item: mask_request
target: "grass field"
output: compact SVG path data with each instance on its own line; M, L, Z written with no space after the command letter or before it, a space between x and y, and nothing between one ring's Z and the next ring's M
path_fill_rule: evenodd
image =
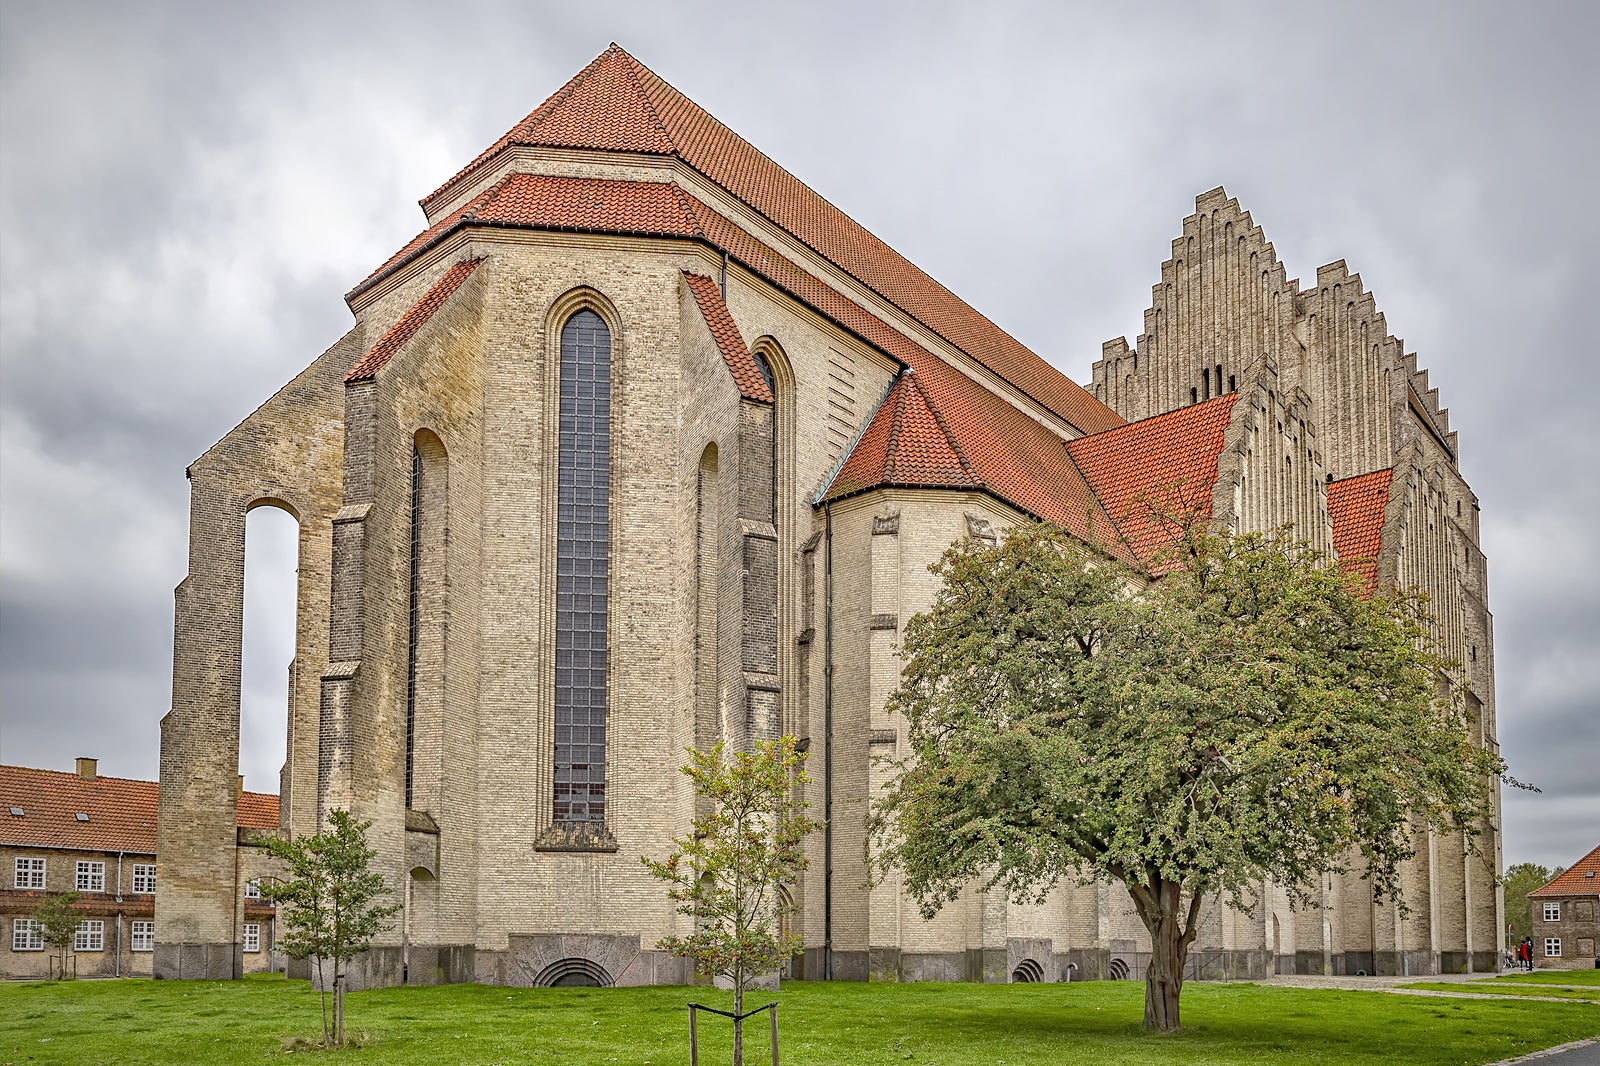
M1568 970L1547 970L1509 974L1487 979L1495 982L1541 984L1600 986L1600 968Z
M1402 988L1461 993L1525 996L1578 1000L1600 1004L1600 987L1589 989L1577 989L1548 984L1511 984L1489 979L1484 981L1464 982L1419 982L1402 985Z
M781 1051L785 1066L866 1066L913 1063L949 1066L1090 1061L1100 1064L1304 1064L1390 1063L1411 1066L1478 1064L1600 1033L1600 1007L1584 1003L1455 999L1201 983L1187 985L1183 998L1184 1033L1152 1037L1139 1030L1144 986L1133 982L988 986L964 984L883 985L794 983L781 991ZM728 995L703 988L514 989L472 985L378 990L348 996L349 1026L367 1035L365 1046L336 1053L284 1051L290 1039L317 1035L319 998L306 984L260 976L239 982L94 981L0 984L0 1063L126 1064L183 1063L196 1066L317 1059L354 1064L673 1064L687 1064L685 1003L691 999L725 1007ZM726 1063L729 1037L725 1023L702 1025L702 1064ZM760 1019L748 1042L752 1065L766 1052L765 1021Z

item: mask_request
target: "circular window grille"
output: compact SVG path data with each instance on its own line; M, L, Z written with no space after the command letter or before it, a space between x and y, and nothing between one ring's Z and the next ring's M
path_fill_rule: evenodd
M1129 968L1127 963L1118 957L1111 960L1109 970L1111 980L1126 980L1129 976Z
M540 972L535 981L535 987L610 987L614 983L611 977L603 968L587 959L569 958L553 963Z

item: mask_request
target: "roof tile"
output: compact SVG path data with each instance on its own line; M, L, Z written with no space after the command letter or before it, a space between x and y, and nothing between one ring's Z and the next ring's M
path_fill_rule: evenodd
M1336 556L1345 570L1363 578L1369 590L1376 587L1378 577L1377 558L1380 552L1384 518L1392 477L1392 469L1383 469L1331 482L1327 488L1328 508L1333 527L1333 543Z
M1530 898L1570 896L1600 896L1600 845L1545 885L1529 893Z
M605 52L441 188L422 201L426 209L462 176L510 145L546 146L675 155L773 223L1082 431L1090 434L1122 423L1121 417L1043 360L613 43Z
M684 279L719 350L742 396L748 399L768 403L775 402L772 389L746 345L714 279L684 271Z
M0 764L0 846L48 847L155 854L157 839L158 782L98 776L88 781L73 773ZM279 823L279 803L276 795L246 792L239 797L237 825L248 828L276 828ZM25 812L20 818L7 812L12 806ZM88 821L78 821L78 813L88 814Z
M463 281L473 273L482 262L479 257L455 263L385 334L345 376L346 383L372 379L387 363L431 318Z
M1209 517L1224 437L1238 393L1233 393L1072 441L1067 448L1135 556L1146 562L1170 542L1173 530L1162 520L1163 512Z

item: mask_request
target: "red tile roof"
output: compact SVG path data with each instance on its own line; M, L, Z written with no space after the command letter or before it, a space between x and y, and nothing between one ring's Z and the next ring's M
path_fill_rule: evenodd
M1122 424L1119 416L698 106L615 44L441 188L421 202L427 210L458 180L510 145L546 146L675 156L779 227L1085 433Z
M719 350L742 396L748 399L768 403L776 402L772 390L742 338L715 279L683 271L684 279Z
M834 500L879 487L923 487L980 489L984 487L968 463L944 419L933 406L918 376L909 370L899 376L829 487L828 498Z
M1067 448L1136 558L1146 561L1171 542L1174 529L1161 519L1164 514L1209 517L1224 435L1239 394L1233 393L1069 442Z
M1600 846L1597 846L1567 870L1540 888L1529 893L1529 898L1600 895Z
M88 782L75 773L0 765L0 846L65 848L155 854L158 789L157 782L98 776ZM278 796L245 791L238 800L238 826L250 828L276 828L279 823ZM24 812L19 818L8 811L16 807ZM78 821L77 813L88 814L88 821Z
M476 271L483 259L473 258L456 263L406 312L346 375L344 381L351 382L372 379L383 368L396 352L422 328L466 278Z
M1378 576L1377 559L1380 550L1384 516L1392 478L1392 469L1384 469L1331 482L1327 488L1328 507L1333 527L1333 543L1336 556L1346 571L1361 576L1370 590L1376 586Z

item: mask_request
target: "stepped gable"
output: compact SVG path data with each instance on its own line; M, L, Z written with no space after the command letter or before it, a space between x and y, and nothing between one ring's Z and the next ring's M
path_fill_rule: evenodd
M1209 517L1224 437L1238 394L1233 393L1069 442L1066 447L1136 558L1146 562L1172 540L1172 527L1161 519L1161 513Z
M1086 434L1121 424L1122 418L1077 385L613 43L606 51L451 180L420 202L427 212L464 178L508 146L521 145L674 155L740 201Z
M683 277L719 350L743 398L771 404L775 401L773 392L745 343L714 279L684 271Z
M462 283L475 272L483 259L475 258L456 263L405 313L345 376L346 383L372 379L387 363L432 317Z
M1568 869L1543 886L1529 893L1529 898L1537 898L1600 895L1600 846L1597 846Z
M152 781L97 776L87 781L76 773L0 765L0 846L124 851L155 854L157 838L158 784ZM244 828L273 829L279 825L278 796L244 791L239 798L237 824ZM13 807L24 811L20 818L7 812ZM86 822L77 820L78 813L89 815Z
M1369 590L1376 587L1378 576L1377 556L1380 552L1385 510L1388 502L1393 469L1382 469L1330 482L1327 488L1328 509L1333 528L1333 543L1336 556L1346 571L1362 576Z

